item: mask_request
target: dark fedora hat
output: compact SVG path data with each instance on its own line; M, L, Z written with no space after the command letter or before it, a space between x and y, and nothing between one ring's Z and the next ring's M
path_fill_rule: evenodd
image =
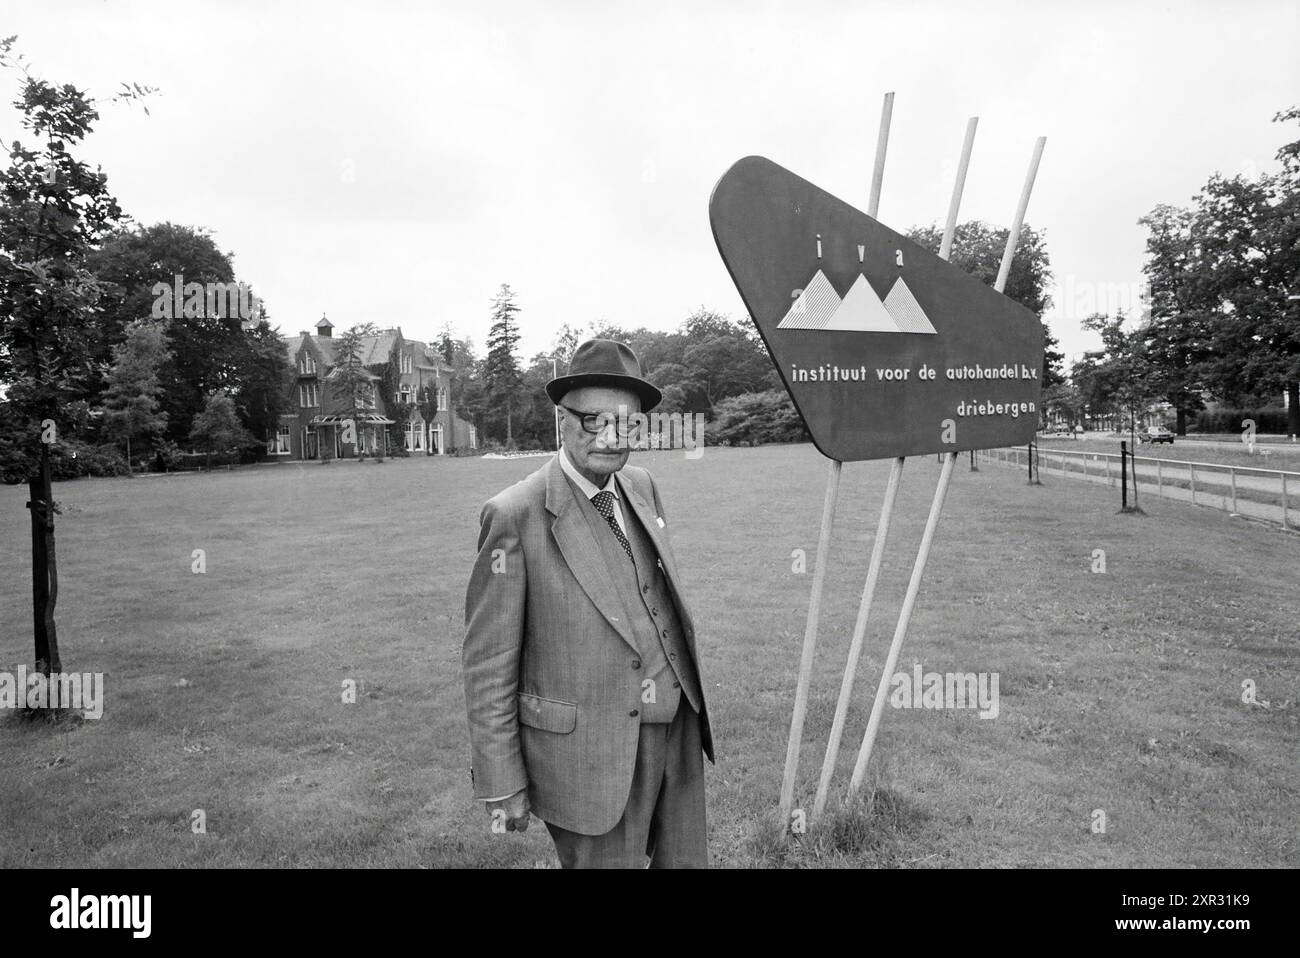
M545 387L548 396L557 406L569 390L592 386L600 386L626 389L637 394L641 400L641 412L647 412L659 403L662 397L661 391L642 377L640 362L632 349L625 344L605 339L592 339L580 345L575 351L569 365L569 373L551 380Z

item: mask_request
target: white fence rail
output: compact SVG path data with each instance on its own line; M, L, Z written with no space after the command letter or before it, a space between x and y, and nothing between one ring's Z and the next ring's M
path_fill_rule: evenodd
M1292 496L1300 492L1300 473L1235 465L1167 459L1129 455L1130 483L1136 484L1139 494L1151 494L1217 508L1237 514L1279 523L1285 528L1296 529L1299 508L1292 503ZM1035 447L1036 470L1043 478L1054 474L1118 486L1121 470L1120 453L1088 452ZM977 454L980 460L1018 466L1028 474L1028 449L1024 447L982 450Z

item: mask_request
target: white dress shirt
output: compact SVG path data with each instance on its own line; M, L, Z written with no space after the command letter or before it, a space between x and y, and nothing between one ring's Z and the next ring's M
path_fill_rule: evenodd
M610 491L613 495L613 510L620 529L626 537L627 528L620 505L620 498L617 484L612 473L606 477L606 481L604 487L598 487L581 475L568 457L567 449L562 448L559 454L560 465L565 474L573 480L589 501L600 491Z
M610 491L613 495L613 511L620 528L626 536L627 529L621 508L618 487L613 474L608 475L603 489L598 487L580 474L567 455L567 450L562 448L558 455L560 466L566 475L576 483L580 491L590 500L600 491ZM490 802L502 801L512 796L508 795L483 799L481 801Z

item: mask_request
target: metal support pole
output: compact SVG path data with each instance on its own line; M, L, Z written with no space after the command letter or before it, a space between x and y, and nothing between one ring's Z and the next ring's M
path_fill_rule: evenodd
M1128 506L1128 453L1126 441L1121 441L1121 496L1122 510L1127 510Z
M824 501L810 601L798 678L780 800L782 819L788 825L792 802L807 701L816 644L821 602L828 561L829 547L842 464L839 460L831 460Z
M856 792L862 783L880 723L888 690L915 604L948 487L957 453L946 456L910 579L901 612L882 673L875 700L850 782L850 794Z

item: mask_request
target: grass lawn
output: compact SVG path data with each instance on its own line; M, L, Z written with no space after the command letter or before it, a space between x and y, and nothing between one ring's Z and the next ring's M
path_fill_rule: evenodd
M1145 516L1118 516L1112 490L1045 474L1043 487L1027 487L1018 471L991 467L972 473L961 456L899 669L1000 674L1000 713L886 709L865 795L851 807L840 807L939 468L932 456L908 462L829 812L801 838L787 842L774 820L827 469L825 461L808 445L636 456L656 474L698 628L720 762L707 770L712 853L717 866L1300 866L1297 850L1299 536L1155 497L1144 499ZM47 726L0 713L0 866L554 866L554 853L539 821L524 835L493 835L481 806L471 800L459 659L464 595L481 503L546 460L411 459L377 463L287 464L208 474L61 483L59 632L65 669L106 673L103 719ZM811 806L887 472L886 462L845 465L796 805ZM0 668L31 662L28 518L23 487L0 487ZM1247 678L1270 707L1241 703ZM808 573L792 573L793 549L807 550ZM1105 549L1107 574L1090 573L1094 549ZM191 573L192 550L206 550L206 574ZM207 834L191 833L192 812L205 812ZM357 682L357 704L342 703L342 684ZM1107 816L1103 835L1089 830L1095 809Z

